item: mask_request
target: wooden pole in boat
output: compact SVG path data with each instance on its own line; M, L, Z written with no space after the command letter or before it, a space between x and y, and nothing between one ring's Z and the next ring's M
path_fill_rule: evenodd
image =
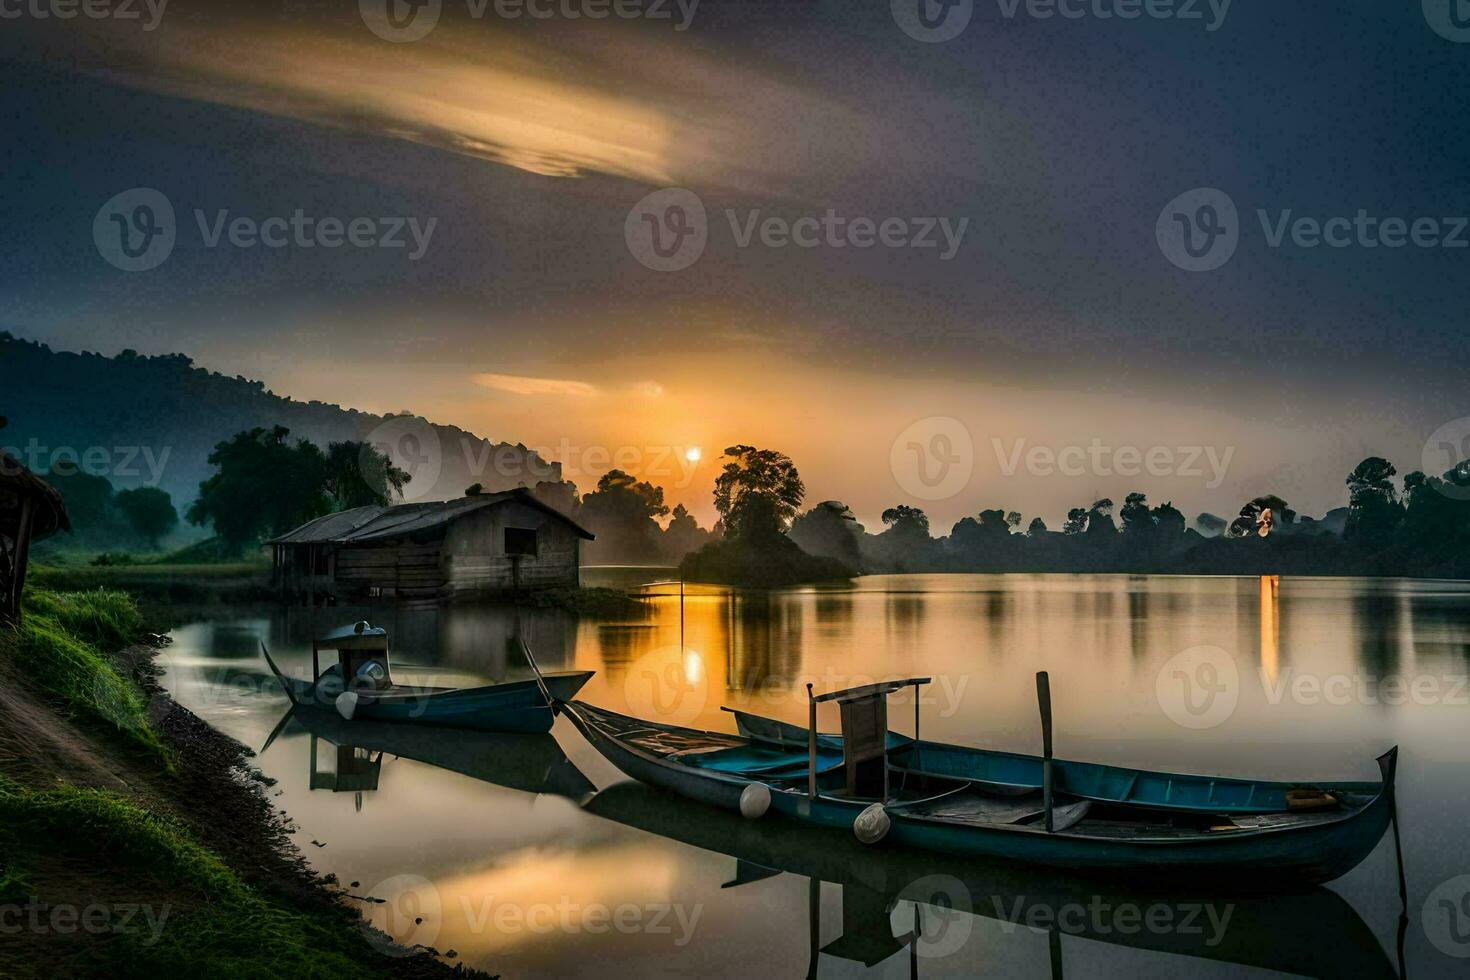
M809 702L808 758L809 764L808 792L809 800L815 800L817 793L816 759L817 755L817 705L813 697L813 685L809 682L806 686Z
M548 705L555 709L555 704L551 697L545 681L530 647L522 637L516 637L532 669L539 688Z
M1036 681L1043 736L1043 786L1046 830L1050 833L1054 828L1053 803L1053 766L1052 715L1049 676L1045 670L1036 673Z
M913 686L915 699L914 711L915 725L914 737L916 753L920 736L920 686L917 682Z

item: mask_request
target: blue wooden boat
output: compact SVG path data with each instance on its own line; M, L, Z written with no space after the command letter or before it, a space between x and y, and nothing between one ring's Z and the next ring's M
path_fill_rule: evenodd
M1396 748L1378 759L1382 780L1329 782L1295 787L1278 810L1245 812L1224 807L1161 806L1124 798L1099 800L1073 793L1065 771L1051 766L1049 688L1043 698L1044 757L1038 786L911 767L912 745L895 743L887 727L886 696L907 686L928 683L925 677L809 696L810 720L805 749L777 740L694 730L636 719L575 701L564 706L569 717L598 752L634 779L755 818L771 812L806 823L851 830L862 842L1021 861L1084 872L1124 872L1155 877L1236 882L1247 872L1257 888L1278 889L1334 880L1361 862L1381 840L1393 815ZM841 737L819 736L815 722L817 704L834 701L842 711ZM1135 785L1151 774L1192 788L1200 777L1140 773ZM920 749L919 763L934 764ZM1240 802L1233 790L1222 798Z
M471 688L449 688L398 684L392 680L387 631L359 621L316 640L313 646L313 680L307 681L284 676L262 643L262 653L293 704L308 710L336 711L343 719L421 724L515 733L547 733L552 726L556 703L574 697L594 673L590 671L551 672L528 680ZM337 652L337 662L321 671L319 655L322 650Z
M1056 784L1073 796L1098 802L1146 806L1166 810L1199 811L1233 815L1271 814L1289 810L1292 801L1317 797L1303 782L1257 780L1160 772L1053 758ZM915 772L968 779L994 793L1022 795L1042 789L1046 759L1036 756L912 739L890 731L891 757L894 764ZM723 708L733 714L739 733L760 743L805 749L808 732L799 726L736 709ZM841 754L842 735L821 733L818 742L824 752Z

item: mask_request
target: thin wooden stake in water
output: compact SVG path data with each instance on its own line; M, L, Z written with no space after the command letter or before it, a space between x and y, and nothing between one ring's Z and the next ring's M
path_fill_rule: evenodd
M817 705L813 697L813 685L809 682L806 686L809 700L809 721L808 744L809 768L808 791L809 799L814 800L817 794L817 768L816 764L817 752Z
M1037 692L1041 718L1043 738L1043 784L1046 830L1050 833L1054 828L1053 801L1053 765L1052 714L1049 678L1047 671L1041 671L1036 674Z

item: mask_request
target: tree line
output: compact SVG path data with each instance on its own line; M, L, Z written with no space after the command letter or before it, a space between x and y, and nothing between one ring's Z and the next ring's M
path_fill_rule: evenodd
M794 462L780 451L739 444L725 449L712 497L719 519L713 528L703 529L683 505L668 507L663 488L614 468L582 495L571 481L542 482L527 488L543 502L577 520L597 536L582 553L586 563L680 564L688 578L758 585L777 585L879 572L1003 571L1356 574L1470 577L1470 459L1437 476L1415 471L1403 476L1382 456L1363 459L1346 477L1347 503L1319 519L1299 514L1280 496L1266 493L1245 502L1232 520L1202 512L1191 522L1171 502L1151 503L1143 492L1129 493L1119 507L1108 497L1071 508L1058 529L1004 507L982 508L937 536L924 509L902 502L882 511L882 530L868 531L842 501L826 500L802 511L806 489ZM351 441L333 442L324 449L279 427L250 429L216 445L207 459L213 470L185 515L192 524L213 530L226 554L237 554L324 514L365 505L389 505L400 499L410 476L371 444ZM73 470L51 474L84 537L101 527L120 540L156 544L180 522L167 493L151 487L115 492L106 479Z

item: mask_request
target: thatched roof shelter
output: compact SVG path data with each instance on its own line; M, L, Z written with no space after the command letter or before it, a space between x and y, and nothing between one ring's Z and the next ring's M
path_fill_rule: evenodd
M0 452L0 620L15 620L19 618L20 598L24 583L30 544L51 536L61 530L71 530L61 494L10 455Z

